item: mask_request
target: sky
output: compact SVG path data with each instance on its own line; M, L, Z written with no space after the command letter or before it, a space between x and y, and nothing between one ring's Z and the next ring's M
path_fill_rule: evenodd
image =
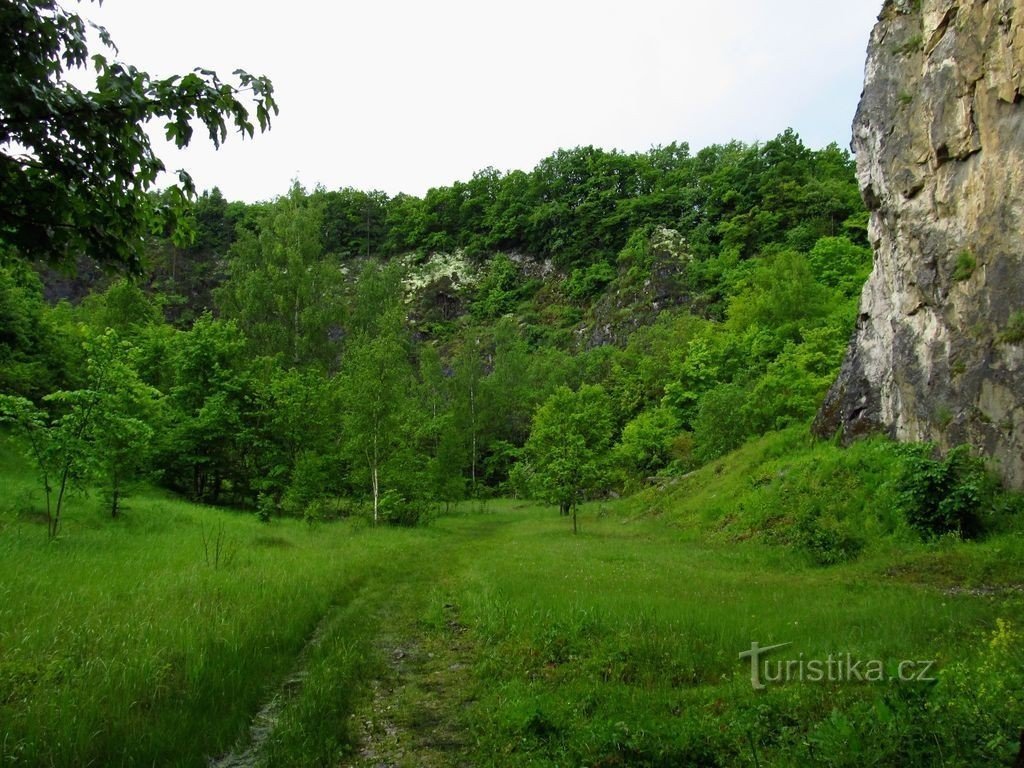
M181 152L164 143L156 127L154 145L169 169L188 168L200 189L218 186L228 198L254 202L284 194L292 182L421 195L429 188L467 179L483 168L528 170L557 149L588 145L630 152L687 140L694 149L731 140L764 141L791 127L812 147L850 143L850 127L862 86L867 43L882 0L731 0L727 3L690 0L520 0L500 4L485 0L411 0L255 2L248 0L108 0L76 6L85 17L106 27L120 50L119 58L159 77L204 67L226 75L237 68L271 77L281 110L270 132L245 141L234 135L216 152L198 131L191 147Z

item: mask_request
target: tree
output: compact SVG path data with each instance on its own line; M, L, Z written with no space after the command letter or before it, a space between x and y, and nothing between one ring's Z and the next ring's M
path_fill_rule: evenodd
M167 399L169 429L161 436L163 455L159 463L164 473L164 480L172 487L204 502L217 503L224 488L229 486L237 497L249 491L250 477L244 470L244 463L253 447L247 437L247 405L251 398L250 370L244 358L245 341L234 322L214 319L207 313L197 320L189 331L176 333L167 352L172 370Z
M457 429L453 401L453 383L447 375L440 354L435 346L423 346L420 353L419 364L418 409L420 413L420 450L426 454L428 482L432 498L449 506L462 500L466 494L466 483L463 473L464 443Z
M91 415L85 398L58 398L53 395L46 396L48 400L63 399L72 406L67 414L59 418L50 418L46 412L25 398L0 394L0 422L9 422L21 433L28 448L27 454L36 467L45 495L48 537L53 538L59 533L65 496L70 486L87 475L89 454L85 449L85 435Z
M102 481L111 503L112 516L117 517L125 477L141 465L140 455L154 432L144 419L147 404L152 402L155 392L141 383L130 361L131 347L119 340L115 331L108 332L86 343L87 359L86 385L78 390L53 392L44 398L51 414L21 397L0 395L0 421L12 422L24 436L30 459L35 463L45 495L49 537L56 537L60 530L66 497L73 487L97 477Z
M482 389L485 372L481 337L477 334L469 334L452 361L453 415L455 428L464 441L464 454L468 460L470 475L470 489L473 496L477 497L482 443L482 431L484 426Z
M346 452L354 465L364 464L369 476L373 507L374 524L379 523L382 493L382 473L387 464L405 448L413 431L409 427L414 379L403 323L401 288L397 272L392 268L382 269L370 263L359 279L356 302L359 312L353 314L354 333L346 347L339 375L336 379L343 414L343 441Z
M66 361L53 349L58 345L59 333L48 321L48 309L43 297L43 287L37 274L28 264L11 261L7 264L0 253L0 392L25 396L35 401L59 386Z
M332 340L332 331L340 330L342 311L340 304L343 276L337 265L324 258L321 237L324 221L323 201L318 198L307 197L299 184L294 184L288 195L277 200L257 218L259 232L243 230L231 248L230 278L214 295L226 316L236 320L249 342L250 349L257 355L282 355L285 365L302 366L315 363L329 369L336 361L338 349Z
M257 488L287 511L302 514L308 504L325 496L339 484L326 476L326 467L337 462L337 445L340 432L337 415L330 403L331 387L329 379L314 369L283 369L265 358L266 369L255 383L256 427L254 434L256 453ZM328 482L317 482L321 478Z
M229 124L244 136L255 134L250 108L261 131L269 129L271 116L278 111L269 79L236 69L233 82L225 82L213 71L198 69L186 75L157 78L108 56L118 52L105 28L97 27L104 53L89 55L86 21L51 0L9 0L0 7L0 155L0 242L13 246L24 256L44 258L52 263L70 263L82 253L103 264L140 271L141 236L155 229L174 228L195 190L188 172L178 170L178 183L161 199L149 194L166 165L155 155L145 126L153 120L163 121L166 136L180 149L191 143L194 122L201 123L216 148L227 138ZM95 81L86 91L69 82L69 72L95 69Z
M656 473L663 469L670 461L672 444L680 432L678 420L672 409L661 406L642 412L623 427L621 440L616 448L617 458L627 472L634 477L642 477Z
M577 506L587 493L599 488L605 481L608 452L613 438L614 424L610 399L600 385L584 385L575 391L562 387L555 391L535 414L531 434L524 449L533 469L535 489L544 500L558 504L563 515L572 514L573 532L577 532Z
M152 425L158 393L140 380L134 364L137 351L132 345L121 340L115 331L109 330L87 343L88 358L87 365L92 420L87 429L95 472L101 483L109 505L111 517L119 517L126 481L146 467L147 452L154 434Z

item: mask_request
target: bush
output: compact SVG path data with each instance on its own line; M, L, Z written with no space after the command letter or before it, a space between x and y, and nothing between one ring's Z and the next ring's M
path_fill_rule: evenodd
M574 301L585 301L595 296L616 278L616 269L606 262L597 262L585 268L578 268L573 270L566 282L565 289L567 296Z
M432 509L430 503L422 500L408 500L395 491L389 489L381 497L379 501L379 512L381 519L390 525L410 527L427 522L431 515Z
M1024 341L1024 311L1018 311L1011 316L1006 327L999 337L1000 342L1006 344L1019 344Z
M830 515L825 515L815 512L800 516L793 528L793 543L809 555L817 565L832 565L850 561L856 558L864 547L864 540L853 533L848 524Z
M720 384L706 393L701 399L698 412L694 424L694 432L697 459L702 462L709 462L733 450L743 443L752 433L746 417L746 408L748 394L745 388L737 384Z
M281 500L281 507L288 515L307 517L307 509L316 503L325 499L331 495L337 472L337 465L331 458L318 455L312 452L304 452L297 457L290 480Z
M900 446L901 472L897 481L898 503L907 523L926 537L936 537L950 533L969 538L979 535L982 529L982 512L993 504L998 490L997 484L987 470L982 458L972 455L969 445L957 446L943 459L934 457L936 447L928 443Z

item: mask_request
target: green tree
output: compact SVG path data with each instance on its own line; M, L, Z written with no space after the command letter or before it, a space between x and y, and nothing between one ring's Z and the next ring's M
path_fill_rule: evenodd
M356 302L360 311L352 317L357 322L346 348L337 382L337 392L343 414L343 446L353 466L364 466L368 476L372 499L374 525L380 521L382 499L389 480L383 476L386 468L409 444L412 430L414 378L404 326L400 287L395 270L368 264L357 286Z
M524 449L534 473L534 488L545 501L558 504L563 515L572 514L574 534L577 530L577 505L588 493L598 489L607 482L607 459L614 432L614 422L610 400L603 388L597 385L583 385L576 392L564 386L555 391L535 413L531 434Z
M479 333L470 333L466 338L452 361L453 374L451 383L453 394L453 425L457 433L462 439L466 466L469 471L470 491L474 498L478 493L478 483L481 473L481 460L484 441L485 413L486 405L483 392L483 382L485 374L483 339Z
M127 278L116 279L103 293L92 293L82 301L82 309L88 323L98 334L108 329L114 329L124 338L136 337L143 328L162 321L159 308L137 283Z
M455 423L455 416L452 405L452 382L445 372L443 361L436 347L431 345L421 348L419 363L418 407L420 414L420 448L428 457L427 471L432 497L448 506L463 499L466 494L466 483L463 473L464 445Z
M680 433L679 423L673 410L666 407L659 407L643 412L627 423L623 430L621 438L615 449L616 458L630 476L637 478L655 473L663 469L670 461L673 443Z
M199 69L184 75L157 79L107 55L117 51L105 29L98 29L104 52L89 56L86 21L51 0L8 0L0 8L0 130L0 242L14 246L22 255L69 263L82 253L100 262L139 271L141 235L177 223L195 189L187 172L180 170L171 194L159 198L148 194L166 165L154 153L146 127L152 121L163 122L166 136L180 148L190 144L195 121L204 126L214 147L226 140L229 126L250 137L256 131L250 108L261 131L269 128L271 115L278 113L270 80L236 69L234 82L223 81L215 72ZM70 71L95 69L95 82L84 91L70 81Z
M316 369L283 369L269 360L263 360L265 371L254 380L254 426L251 431L254 438L254 465L257 477L256 490L265 494L276 505L283 504L288 512L301 514L309 504L340 488L336 471L341 431L340 419L331 405L331 381ZM333 482L327 472L328 465L333 469Z
M810 265L804 255L791 251L784 251L758 265L744 288L730 302L728 311L730 323L741 330L757 324L770 329L781 338L797 338L801 328L816 324L829 314L836 302L834 292L816 281Z
M159 462L165 482L195 499L216 504L227 486L238 498L245 498L250 490L251 478L244 468L253 445L247 438L247 404L251 398L251 379L244 355L245 341L234 322L218 320L206 313L198 319L189 331L176 333L167 350L170 359L171 377L167 394L168 428L161 436L161 454Z
M64 384L66 360L59 352L61 333L50 320L52 314L44 301L42 284L36 273L29 265L12 260L8 265L0 258L0 392L22 395L37 402L47 393Z
M87 344L87 365L92 414L92 421L88 426L89 448L94 454L93 463L107 500L111 516L115 518L119 515L127 481L147 467L149 449L154 433L152 423L155 418L158 392L140 381L135 365L137 351L131 344L122 340L114 330L108 330Z
M280 198L257 217L257 231L243 230L232 247L229 279L214 295L226 317L235 319L248 340L250 349L257 355L281 355L286 365L297 366L316 363L323 367L331 367L337 359L337 349L332 340L332 329L340 330L343 312L340 302L343 275L336 264L324 256L321 238L324 220L323 200L308 197L296 183L287 196Z
M59 396L46 396L49 401L60 401L70 406L64 416L52 417L24 397L0 395L0 421L11 423L23 437L28 448L28 456L35 465L45 496L48 537L55 538L60 530L65 499L69 488L89 475L91 453L86 450L86 434L90 421L89 398L63 393Z
M101 480L109 501L112 516L117 517L126 478L143 466L145 451L154 431L147 422L156 393L141 383L131 363L132 349L111 330L86 343L87 361L84 387L74 390L59 390L43 398L51 412L41 409L23 397L0 395L0 421L12 422L25 439L30 458L36 466L45 495L49 537L58 536L68 493L75 487L97 478Z
M858 295L872 267L872 252L870 248L856 244L845 237L826 237L818 240L808 255L808 260L816 279L823 284L841 290L844 296L851 297Z

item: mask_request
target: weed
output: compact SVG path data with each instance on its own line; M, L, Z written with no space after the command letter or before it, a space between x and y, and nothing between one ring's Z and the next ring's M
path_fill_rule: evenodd
M952 280L956 282L962 282L970 279L977 267L977 262L974 256L968 250L963 250L958 254L955 267L952 276Z
M1019 344L1024 342L1024 311L1016 311L1009 319L1006 327L998 337L1000 342L1006 344Z

